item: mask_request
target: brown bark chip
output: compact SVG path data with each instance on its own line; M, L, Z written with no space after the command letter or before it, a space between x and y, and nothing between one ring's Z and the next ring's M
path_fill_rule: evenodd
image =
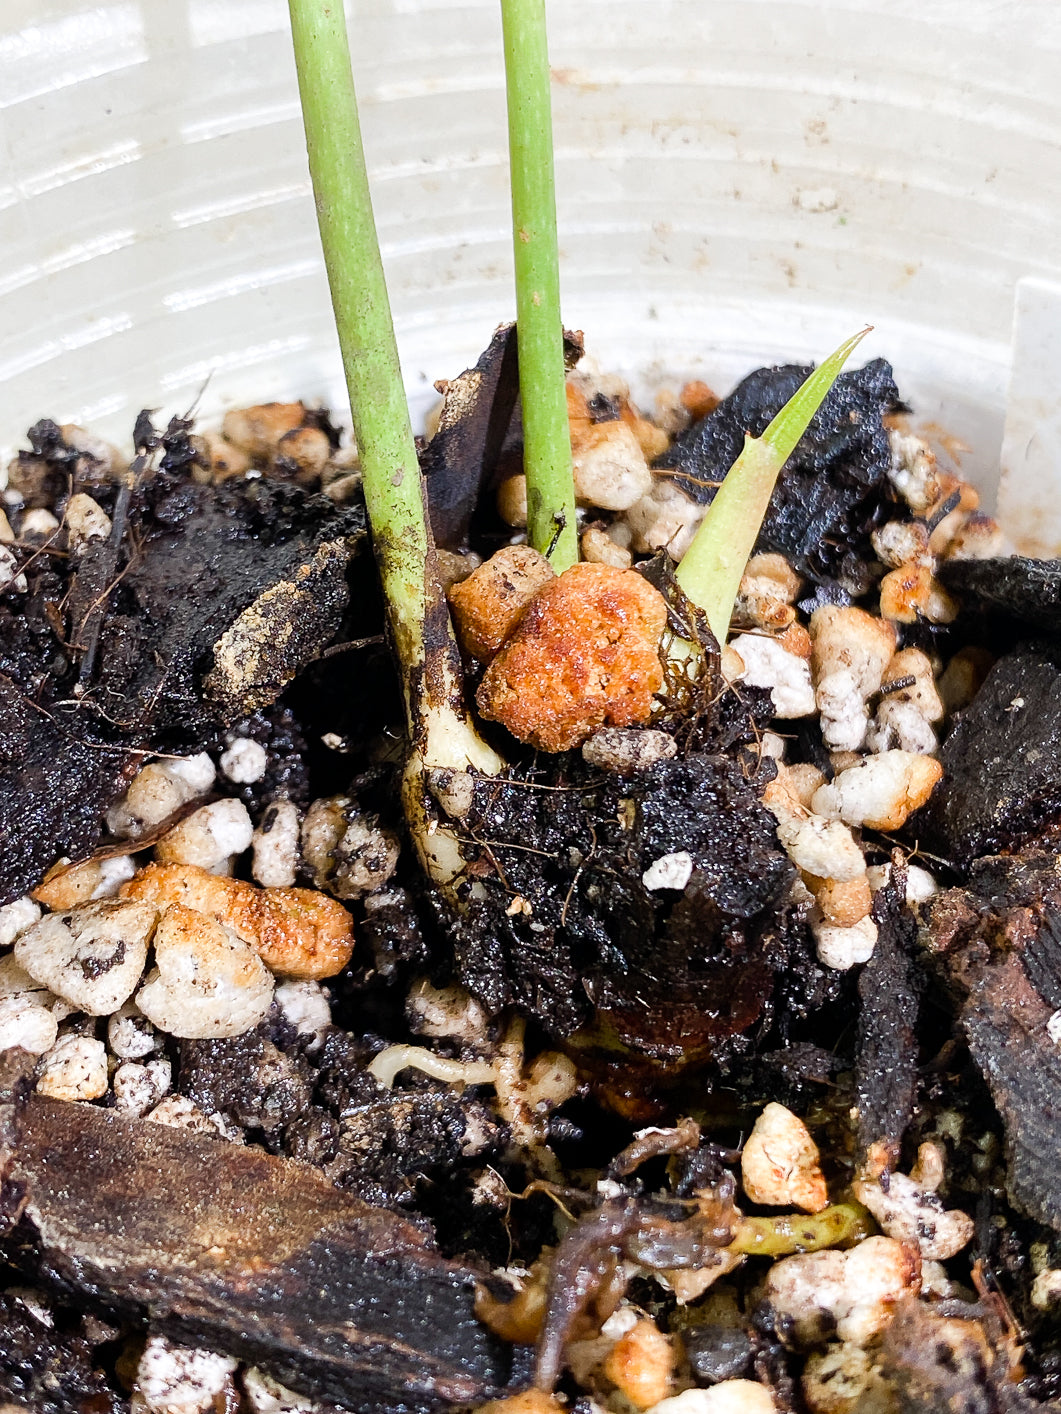
M658 644L667 619L664 598L637 573L599 564L582 563L571 568L537 592L516 631L490 665L476 697L483 716L500 722L517 738L546 751L557 752L577 747L602 726L631 726L647 722L663 680Z
M439 1257L416 1228L388 1211L370 1207L305 1166L251 1148L86 1106L19 1096L23 1085L13 1076L14 1103L4 1103L4 1075L0 1073L0 1253L36 1271L37 1280L73 1296L74 1302L146 1322L156 1333L255 1363L303 1394L337 1401L360 1414L383 1414L387 1410L434 1411L496 1397L508 1379L508 1357L473 1314L476 1272Z

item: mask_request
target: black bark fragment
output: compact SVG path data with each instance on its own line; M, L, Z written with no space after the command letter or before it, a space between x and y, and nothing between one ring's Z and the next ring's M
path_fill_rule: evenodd
M462 552L467 548L475 521L490 520L492 508L489 493L498 478L503 453L518 455L522 436L519 397L518 357L515 324L500 325L477 363L454 379L435 384L444 399L435 434L422 450L419 464L427 482L428 511L435 543L441 548ZM564 331L565 366L572 369L583 355L582 334Z
M1055 636L1061 633L1061 561L1032 559L1020 555L981 560L973 559L944 559L937 568L937 575L946 586L960 596L965 612L978 611L990 620L999 621Z
M122 579L101 634L98 694L112 719L152 739L152 745L199 745L203 735L274 700L283 684L335 634L346 599L345 567L353 548L364 535L363 507L338 509L326 499L266 478L205 486L161 472L146 483L136 521L143 548Z
M338 1191L314 1171L256 1150L86 1106L33 1098L0 1108L0 1253L61 1298L260 1365L290 1387L368 1414L438 1410L453 1404L476 1404L498 1392L508 1379L508 1357L472 1313L475 1272L439 1257L409 1223Z
M962 1002L960 1020L972 1056L982 1073L1005 1126L1008 1195L1017 1209L1061 1232L1061 1176L1056 1159L1061 1150L1061 1051L1046 1028L1061 996L1061 857L1031 850L1022 856L989 858L976 862L967 888L944 891L929 903L921 939L939 957L950 985Z
M467 546L472 520L482 495L494 476L518 397L518 366L514 324L500 325L475 367L438 386L444 400L436 432L421 455L421 470L427 481L430 523L437 546L460 551Z
M928 804L910 820L906 831L963 870L979 857L1043 840L1061 824L1061 650L1044 643L1023 643L994 664L973 703L958 718L940 753L944 774Z
M875 895L873 916L878 926L878 939L871 958L862 970L858 985L860 1003L855 1081L858 1116L857 1141L863 1160L873 1145L883 1143L894 1161L913 1113L916 1094L918 1048L916 1032L918 996L911 953L916 940L917 924L904 900L906 871L899 859L894 859L889 883Z
M795 566L814 581L837 580L858 594L868 588L863 563L874 558L868 537L891 500L887 475L891 458L888 435L882 418L901 407L890 364L875 359L860 370L842 373L789 460L776 486L759 538L759 547L784 553ZM675 469L675 483L698 503L707 505L743 447L745 435L759 436L811 372L812 368L790 365L754 371L711 412L680 436L655 464L657 469Z

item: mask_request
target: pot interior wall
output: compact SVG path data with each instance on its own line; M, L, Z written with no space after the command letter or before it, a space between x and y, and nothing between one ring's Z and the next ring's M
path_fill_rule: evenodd
M723 390L761 362L818 357L864 322L878 327L866 353L890 357L917 412L970 446L961 464L993 505L1004 433L1017 282L1033 276L1033 316L1061 278L1061 99L1056 81L1061 12L1036 0L897 0L884 9L868 0L803 5L784 0L558 0L550 6L565 310L603 366L629 371L638 387L695 372ZM343 405L341 377L315 230L283 0L7 0L0 24L0 240L0 445L11 446L40 415L87 423L123 441L140 406L217 415L227 404L303 395ZM503 81L497 0L359 0L347 6L380 227L410 394L421 412L433 401L432 382L471 362L512 308ZM1010 499L1018 513L1039 473L1024 441ZM1036 405L1049 426L1058 420L1056 397ZM1016 359L1040 369L1049 352Z

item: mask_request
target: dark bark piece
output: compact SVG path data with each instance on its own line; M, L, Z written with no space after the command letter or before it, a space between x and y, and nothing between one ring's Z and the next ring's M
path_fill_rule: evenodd
M96 690L113 722L151 739L152 746L197 747L204 733L268 704L297 670L316 655L336 631L346 599L345 565L366 531L362 505L339 509L326 499L265 477L203 487L174 473L159 473L144 485L141 504L130 520L141 540L141 553L133 559L116 591L100 636Z
M972 1055L982 1072L1005 1124L1007 1145L1007 1187L1012 1203L1020 1210L1061 1232L1061 1170L1057 1164L1061 1148L1061 1051L1045 1030L1053 1009L1034 988L1016 956L986 969L982 979L974 985L961 1017Z
M891 460L889 440L882 416L901 407L890 364L876 359L859 370L842 373L789 460L776 486L759 538L759 548L779 551L812 580L839 580L854 592L864 592L862 561L874 558L867 538L892 500L887 474ZM757 370L742 381L714 410L681 435L655 465L680 470L675 483L698 503L707 505L743 447L745 433L758 437L811 372L811 367L785 366Z
M937 573L944 585L959 595L966 610L979 610L990 618L1017 624L1055 636L1061 634L1061 560L1040 560L1019 556L1011 556L982 560L951 559L940 562Z
M473 1314L474 1273L430 1251L422 1234L401 1219L340 1192L307 1167L253 1150L101 1110L34 1097L0 1109L0 1222L0 1251L62 1297L143 1323L174 1338L260 1364L288 1386L368 1414L437 1410L453 1403L477 1403L497 1393L508 1377L507 1356Z
M1061 823L1061 651L1041 643L1024 643L995 663L973 703L961 714L941 750L944 777L926 806L911 818L906 831L964 870L977 858L1038 841Z
M518 367L514 324L500 325L475 367L438 386L444 399L437 429L421 455L421 470L426 478L431 528L438 547L461 551L467 546L471 524L482 493L493 478L518 397Z
M488 492L498 479L502 453L519 452L522 435L519 405L518 353L514 323L499 326L477 364L454 379L435 384L444 400L435 434L422 450L419 464L427 482L428 513L436 546L459 552L467 548L474 524L491 519L493 510ZM581 332L564 331L564 358L567 369L575 367L584 352Z
M883 1141L893 1161L898 1158L900 1144L913 1113L916 1091L918 1050L916 1032L918 997L911 954L916 939L917 925L905 903L905 868L895 859L889 884L875 895L873 916L878 926L878 940L871 958L862 970L858 986L860 1003L855 1081L860 1159L864 1160L871 1146Z
M1029 852L1023 856L991 858L976 863L968 887L937 894L928 907L921 938L946 967L950 983L962 1002L961 1021L972 1056L983 1075L1005 1126L1008 1194L1017 1209L1061 1232L1061 1171L1056 1158L1061 1151L1061 1051L1045 1029L1061 997L1061 947L1058 940L1061 915L1061 857L1043 852Z

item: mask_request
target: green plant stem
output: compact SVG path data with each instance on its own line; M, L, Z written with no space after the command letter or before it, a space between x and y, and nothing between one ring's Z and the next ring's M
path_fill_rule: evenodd
M528 505L528 538L533 547L548 557L558 573L577 562L578 546L566 395L560 298L549 71L544 0L501 0L506 71L517 313L517 334Z
M746 437L744 448L725 477L676 573L676 581L689 598L703 611L720 646L725 643L731 616L743 573L754 548L778 475L833 385L849 355L870 330L866 328L850 338L816 368L758 438Z
M290 0L291 22L312 183L362 471L365 496L397 653L403 664L421 657L428 537L416 451L401 373L372 207L350 60L343 5L322 0Z
M341 0L288 0L313 189L362 472L364 493L394 648L402 678L411 748L403 785L406 814L423 861L437 882L445 882L461 868L454 832L432 821L424 777L431 768L499 770L500 759L478 736L464 715L460 662L445 601L434 570L434 556L374 220Z

